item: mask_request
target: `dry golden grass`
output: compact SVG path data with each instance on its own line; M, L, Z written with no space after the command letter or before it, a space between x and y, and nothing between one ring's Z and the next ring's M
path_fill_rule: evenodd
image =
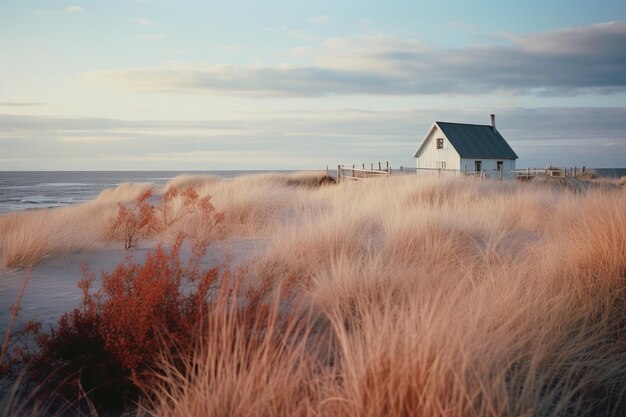
M166 378L160 392L176 393L150 410L155 415L218 415L214 410L231 411L233 392L224 392L225 387L246 387L236 401L246 405L236 410L237 415L436 416L557 416L618 415L626 404L625 290L626 262L626 195L620 191L590 191L584 195L536 185L409 177L294 192L280 200L280 221L271 221L270 250L255 261L249 277L300 275L301 290L316 313L313 333L316 349L294 349L274 363L261 348L242 373L239 363L246 353L225 358L206 348L191 365L193 376ZM221 374L213 368L223 360L235 368ZM288 404L277 410L271 401L286 395Z
M62 255L76 251L90 249L102 244L105 238L106 232L116 214L118 202L130 202L151 186L144 184L121 184L118 188L104 191L94 200L84 204L54 209L47 209L21 213L17 213L0 216L0 264L9 267L21 267L35 264L45 257Z
M259 415L388 416L619 416L626 407L626 198L623 190L592 190L578 194L537 184L415 177L398 177L367 182L315 187L307 177L265 175L224 181L208 178L182 178L173 183L193 185L201 196L210 194L217 210L226 217L215 239L249 236L267 240L268 248L247 267L246 279L298 277L299 305L281 311L309 317L310 332L302 339L282 335L283 344L276 345L274 329L269 330L266 341L250 349L226 315L210 322L208 332L184 372L164 361L165 373L146 407L153 416Z
M159 240L171 240L180 232L186 233L196 240L200 240L204 236L208 242L235 237L245 237L271 233L275 225L283 221L282 217L298 200L298 196L319 185L322 175L310 173L297 173L289 175L264 174L223 181L213 176L180 176L167 183L163 190L155 190L157 199L160 191L167 191L171 186L182 190L192 186L202 197L210 195L217 210L224 213L224 220L218 227L208 227L196 213L185 213L177 224L161 233ZM107 230L116 214L119 203L130 203L152 186L148 184L135 184L125 183L114 189L104 190L95 200L81 205L0 216L0 264L10 267L21 267L34 264L48 256L57 256L80 250L88 250L105 244ZM182 203L182 196L174 200L174 212Z

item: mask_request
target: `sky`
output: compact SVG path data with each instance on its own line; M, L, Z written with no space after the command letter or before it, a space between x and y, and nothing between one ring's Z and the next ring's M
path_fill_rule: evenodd
M434 120L488 125L490 112L496 114L496 126L519 156L517 167L569 166L626 167L626 1L553 0L497 1L340 0L202 1L140 0L70 0L64 1L0 0L0 170L181 170L308 169L387 161L394 167L414 166L413 153Z

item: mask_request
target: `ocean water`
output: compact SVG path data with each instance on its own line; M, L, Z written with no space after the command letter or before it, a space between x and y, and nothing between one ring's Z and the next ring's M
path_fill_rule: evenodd
M114 188L125 182L153 183L157 186L163 185L172 178L186 173L190 174L213 175L228 179L236 177L240 175L267 172L290 172L288 171L194 171L190 172L172 171L71 171L64 172L55 171L0 171L0 213L36 209L56 207L79 203L93 199L103 190L107 188Z
M616 178L620 178L626 176L626 168L596 168L595 170L601 177Z

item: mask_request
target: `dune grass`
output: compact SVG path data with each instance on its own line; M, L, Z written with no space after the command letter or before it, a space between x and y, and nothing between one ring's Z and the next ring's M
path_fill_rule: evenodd
M626 348L624 344L626 257L626 194L621 190L577 194L538 185L411 177L323 188L302 193L292 191L291 205L280 204L289 218L274 224L269 251L254 262L250 280L263 273L278 277L300 275L300 293L305 294L314 317L314 349L293 349L276 364L267 360L277 353L250 356L244 371L226 373L236 387L247 387L234 415L425 416L615 415L626 406ZM167 400L151 404L152 415L220 415L235 393L225 393L215 366L225 360L233 366L239 359L222 357L213 349L203 349L187 365L195 371L190 378L177 374L163 380L159 392L177 392ZM287 395L290 404L278 413L270 399ZM269 367L276 373L263 376ZM276 389L267 391L269 380ZM293 387L298 387L299 395L293 396Z
M111 225L118 213L119 203L132 208L136 199L152 189L153 201L156 205L167 191L176 188L181 191L191 188L197 191L201 198L209 196L218 211L224 213L225 218L221 226L211 224L208 228L198 216L202 213L185 211L177 222L161 229L155 237L157 241L173 241L180 232L195 236L196 240L216 241L237 237L250 237L271 232L275 224L281 221L281 214L292 207L300 195L319 185L324 177L315 173L296 173L288 175L266 174L237 178L231 181L224 181L212 176L180 176L170 181L161 189L157 189L150 184L136 184L124 183L114 189L106 189L94 200L80 205L20 213L13 213L0 216L0 263L6 267L21 267L33 265L45 258L103 246L111 243L108 234ZM179 195L172 200L172 210L176 213L184 204L184 197Z
M81 205L19 213L13 213L0 216L0 263L7 267L21 267L34 265L46 257L62 255L76 251L91 249L100 245L105 241L107 231L117 212L119 203L129 203L151 187L146 184L121 184L118 188L105 190L94 200Z
M327 187L303 174L296 176L264 175L224 182L210 177L182 177L165 186L192 186L200 196L211 196L211 201L224 216L212 241L237 237L253 237L266 240L269 247L239 273L251 283L269 277L277 289L287 280L293 281L298 299L282 299L280 290L269 296L276 315L287 315L306 327L268 327L259 342L252 345L235 319L237 311L227 310L208 318L206 330L193 353L182 358L166 356L140 408L153 416L269 415L355 416L615 416L626 406L626 190L592 190L578 194L537 184L409 176ZM76 220L88 231L91 219Z

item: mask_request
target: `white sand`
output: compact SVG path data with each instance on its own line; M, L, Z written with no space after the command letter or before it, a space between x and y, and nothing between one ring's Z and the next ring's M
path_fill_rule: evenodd
M130 256L139 261L155 246L151 245L131 251L114 248L105 248L87 252L82 252L60 257L46 259L40 262L32 269L27 286L21 301L19 317L16 321L15 329L19 329L27 320L36 319L46 326L55 324L62 314L81 305L82 293L77 284L84 276L81 265L85 263L95 273L98 279L94 284L94 289L99 286L100 271L112 271L115 266ZM203 260L203 264L207 269L219 265L228 260L231 268L236 268L248 262L258 253L264 252L268 244L264 240L228 240L209 246L207 253ZM11 307L15 301L26 272L26 269L0 269L0 334L4 337L8 324ZM189 248L183 248L183 259L189 255Z

